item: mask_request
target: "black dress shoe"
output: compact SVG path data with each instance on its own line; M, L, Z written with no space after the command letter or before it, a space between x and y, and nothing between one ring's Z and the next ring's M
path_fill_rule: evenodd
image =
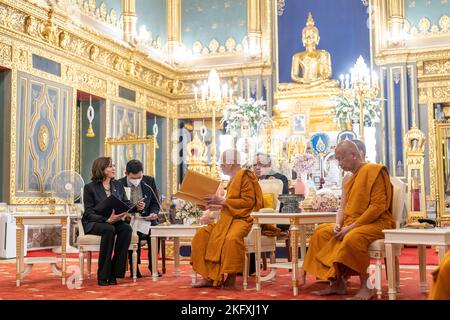
M109 282L105 280L98 280L98 285L101 286L108 286L109 284Z
M115 277L111 278L110 278L108 282L109 282L109 285L117 285L117 281Z

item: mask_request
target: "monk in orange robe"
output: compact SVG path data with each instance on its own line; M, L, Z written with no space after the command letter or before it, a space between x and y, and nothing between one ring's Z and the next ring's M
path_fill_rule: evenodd
M384 237L382 230L394 228L395 224L392 215L392 188L387 168L382 165L364 163L354 143L350 141L344 141L339 143L335 151L335 157L343 171L349 171L354 173L345 186L346 202L344 210L344 217L343 226L339 231L335 230L335 224L324 224L318 227L311 238L309 248L303 264L304 271L308 272L321 279L330 281L330 287L316 293L320 295L347 294L345 277L359 274L361 283L360 290L352 299L365 300L370 299L373 295L372 290L368 288L367 283L368 278L367 269L370 263L368 248L373 241Z
M450 300L450 252L448 252L443 260L440 264L438 268L432 273L433 277L433 282L431 290L429 295L429 299L434 300Z
M227 190L226 196L222 197L216 194L204 197L208 208L220 206L220 216L217 223L212 223L198 230L192 241L191 263L193 270L204 277L193 287L204 287L209 286L229 288L235 288L236 274L243 272L245 253L244 239L251 229L253 220L249 214L258 211L263 207L263 194L258 182L258 178L251 171L241 168L239 151L235 150L227 150L222 154L221 169L224 174L231 177ZM225 273L227 277L224 282Z

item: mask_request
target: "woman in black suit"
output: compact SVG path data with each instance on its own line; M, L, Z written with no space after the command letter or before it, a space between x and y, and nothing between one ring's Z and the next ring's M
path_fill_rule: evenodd
M126 196L122 183L114 180L115 174L115 169L111 158L107 157L100 157L94 161L92 168L92 181L84 187L83 199L84 203L84 214L82 220L84 230L86 234L92 234L101 236L100 250L98 262L98 270L97 275L98 285L104 286L117 284L116 277L120 278L124 278L127 253L131 240L132 232L131 226L122 220L127 214L127 212L120 213L110 212L98 212L94 210L95 206L111 195L115 196L126 204L131 205ZM113 247L114 249L114 256L112 259Z

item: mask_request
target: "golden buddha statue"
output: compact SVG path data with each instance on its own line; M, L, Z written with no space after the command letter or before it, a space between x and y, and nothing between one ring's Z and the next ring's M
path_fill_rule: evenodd
M320 40L319 31L316 26L311 13L309 13L306 25L303 29L302 34L302 41L306 51L296 53L293 57L291 72L291 77L293 81L297 82L309 87L336 87L338 84L336 80L331 80L332 71L331 66L331 58L330 53L324 50L317 50L316 47L319 43Z

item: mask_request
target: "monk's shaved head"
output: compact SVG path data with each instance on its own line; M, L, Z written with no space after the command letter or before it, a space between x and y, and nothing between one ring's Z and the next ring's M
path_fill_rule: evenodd
M349 140L344 140L339 143L336 148L336 153L338 149L346 153L351 152L349 153L359 154L358 148L357 148L356 144Z
M222 154L221 159L223 164L236 165L240 165L241 163L241 157L240 152L236 149L226 149Z
M341 168L345 171L349 171L354 172L363 164L363 160L361 155L355 143L348 140L344 140L338 144L335 150L335 157L338 161Z

